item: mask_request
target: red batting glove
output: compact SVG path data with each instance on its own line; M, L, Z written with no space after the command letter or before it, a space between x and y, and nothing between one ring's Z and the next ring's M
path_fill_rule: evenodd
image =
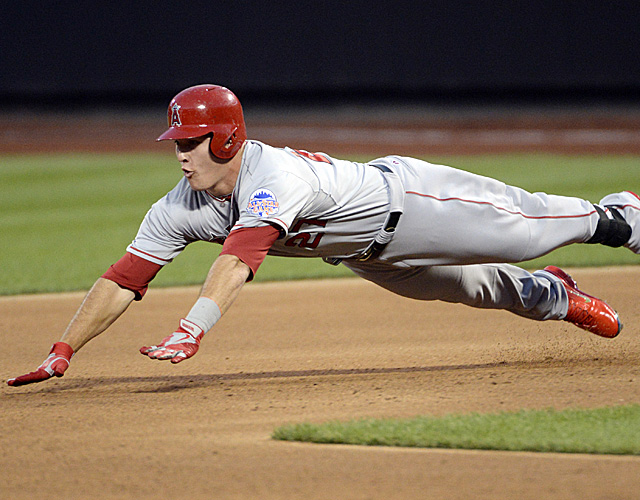
M141 347L140 353L153 359L164 360L170 359L172 363L176 364L194 355L198 350L200 341L204 334L203 330L192 322L185 319L181 319L179 328L171 335L163 340L159 345L147 347Z
M63 342L58 342L53 344L52 348L49 355L36 371L14 378L7 380L9 386L18 386L42 381L51 378L52 376L61 377L69 366L70 360L74 353L73 349L67 344Z

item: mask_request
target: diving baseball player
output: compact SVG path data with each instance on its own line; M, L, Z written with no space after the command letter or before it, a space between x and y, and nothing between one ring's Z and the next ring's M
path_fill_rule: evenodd
M173 260L191 242L203 240L222 244L222 252L212 265L196 302L173 333L155 345L141 348L141 353L151 358L178 363L196 354L201 340L233 303L245 282L252 279L267 254L290 257L320 257L330 264L343 264L358 275L402 296L425 300L440 300L482 308L503 309L534 320L566 320L601 337L614 338L623 328L616 312L606 303L579 290L570 276L553 266L532 273L510 264L531 259L571 243L597 243L615 247L624 246L640 254L640 197L629 191L608 195L596 205L582 199L529 192L467 172L406 157L390 156L363 163L340 160L324 154L271 146L247 138L241 104L230 90L216 85L200 85L183 90L173 98L168 109L168 128L157 140L173 140L183 176L175 187L149 209L137 234L123 256L93 285L59 342L55 343L45 361L33 372L8 380L9 385L17 386L63 375L73 355L87 342L107 329L134 300L140 300L158 271Z

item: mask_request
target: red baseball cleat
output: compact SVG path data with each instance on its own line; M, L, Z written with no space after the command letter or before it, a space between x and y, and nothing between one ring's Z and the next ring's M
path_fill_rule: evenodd
M548 266L543 269L561 280L568 295L569 303L568 311L564 320L590 332L605 338L614 338L619 334L623 326L615 310L602 300L587 294L578 289L575 281L566 273L562 270L554 266Z

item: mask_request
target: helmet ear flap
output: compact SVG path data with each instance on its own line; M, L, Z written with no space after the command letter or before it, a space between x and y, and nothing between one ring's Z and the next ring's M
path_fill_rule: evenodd
M236 155L245 140L246 139L238 137L238 129L236 126L230 134L226 134L226 139L223 143L219 140L215 140L215 133L210 144L211 152L217 157L221 159L229 159Z

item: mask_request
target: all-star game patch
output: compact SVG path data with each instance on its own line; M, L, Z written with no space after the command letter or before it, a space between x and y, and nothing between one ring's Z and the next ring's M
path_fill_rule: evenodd
M259 189L251 195L247 208L248 212L259 217L268 217L277 214L279 210L279 204L275 195L273 192L267 189Z

